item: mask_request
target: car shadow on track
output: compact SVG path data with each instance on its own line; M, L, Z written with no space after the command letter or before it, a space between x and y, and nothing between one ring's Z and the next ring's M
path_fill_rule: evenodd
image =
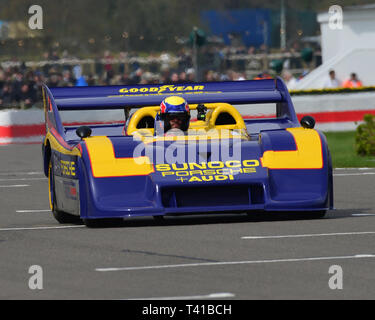
M153 217L140 217L126 218L122 221L108 221L98 225L97 228L123 228L138 227L163 226L197 225L212 224L237 223L252 222L250 223L265 222L290 221L307 220L319 220L332 219L353 218L353 214L365 214L373 209L367 208L363 208L361 209L338 209L329 211L323 218L319 217L303 212L286 213L278 212L241 213L233 214L206 214L208 213L191 215L170 215L163 217L151 218Z
M372 208L358 208L356 209L337 209L329 211L324 219L334 219L349 218L353 218L353 217L357 218L361 217L362 213L365 217L368 214L373 214L375 215L374 209Z

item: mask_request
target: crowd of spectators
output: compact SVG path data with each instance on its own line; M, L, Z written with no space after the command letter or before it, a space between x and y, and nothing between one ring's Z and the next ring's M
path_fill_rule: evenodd
M169 54L165 53L158 56L152 53L148 57L150 61L143 64L136 59L129 63L118 62L122 58L135 56L125 53L117 54L117 63L110 51L105 51L102 57L95 59L95 63L89 65L61 64L62 59L74 59L65 51L60 55L55 51L43 54L41 60L49 62L39 67L26 67L25 63L14 64L10 66L4 65L0 67L0 107L8 107L29 108L35 106L40 107L42 100L42 84L46 83L50 87L64 87L82 85L92 86L97 85L125 85L193 82L197 80L204 81L237 81L249 79L262 79L271 77L267 71L260 73L256 71L249 75L244 71L253 67L253 70L261 70L262 66L250 63L245 66L245 60L230 60L229 55L249 55L259 53L267 53L267 47L263 46L258 49L242 47L213 46L206 48L199 58L199 72L197 76L193 64L191 51L183 49L178 53L175 63Z
M45 79L40 72L36 72L29 70L23 70L16 68L9 68L5 70L0 67L0 106L5 106L10 107L15 106L23 108L28 108L33 106L37 101L41 101L41 87Z
M357 74L353 72L354 73L351 73L349 78L343 81L342 81L337 78L335 70L331 69L330 71L329 69L328 77L324 80L323 85L324 88L358 88L363 87L362 81L359 80Z
M363 83L358 77L356 73L352 72L346 80L342 81L337 78L335 70L330 69L327 76L322 79L320 87L323 89L347 88L359 88L363 87ZM297 78L293 76L291 72L285 69L282 73L282 77L286 84L289 90L296 89L297 84L300 79L307 75L307 71L302 73L300 77Z
M195 82L196 76L192 61L191 56L183 50L179 54L178 58L178 63L171 67L170 58L168 54L161 55L158 62L153 62L144 66L137 62L133 62L129 67L124 64L113 63L113 57L109 52L105 52L102 60L89 68L86 66L62 65L57 63L60 58L57 52L43 55L43 60L51 62L42 67L36 68L27 68L24 62L16 66L12 66L0 67L0 107L12 107L29 108L33 106L41 106L42 96L42 84L44 83L51 87L65 87L81 85L86 85L90 86L99 85L124 85L145 84L176 83ZM244 72L237 72L231 69L222 71L221 65L222 61L218 61L216 70L206 70L200 74L200 80L205 81L243 80L247 77ZM218 52L210 52L215 56ZM212 57L208 57L214 61L216 60ZM206 67L207 63L203 62Z

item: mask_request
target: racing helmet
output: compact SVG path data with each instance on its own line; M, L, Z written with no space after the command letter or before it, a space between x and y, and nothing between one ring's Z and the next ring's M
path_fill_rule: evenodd
M171 129L170 122L174 117L178 117L181 121L181 131L187 131L189 127L190 115L190 111L189 106L185 99L181 97L177 96L170 96L163 100L160 105L160 118L164 123L164 133Z

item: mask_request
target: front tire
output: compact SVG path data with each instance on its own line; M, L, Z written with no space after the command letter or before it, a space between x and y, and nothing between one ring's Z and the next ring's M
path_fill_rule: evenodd
M327 212L326 210L322 210L320 211L316 211L306 212L303 214L303 218L308 219L320 219L324 218Z
M109 219L83 219L84 224L89 228L97 228L116 227L121 226L123 223L123 219L117 218L112 218L114 219L107 218Z
M153 215L153 219L158 223L164 223L165 221L165 220L164 216L160 215L155 215L154 217Z

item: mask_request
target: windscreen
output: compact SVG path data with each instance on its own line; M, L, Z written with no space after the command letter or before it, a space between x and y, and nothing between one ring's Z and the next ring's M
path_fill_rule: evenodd
M277 103L268 103L266 104L259 104L239 105L235 105L236 109L239 111L242 116L244 120L251 119L274 119L278 118L277 109Z

